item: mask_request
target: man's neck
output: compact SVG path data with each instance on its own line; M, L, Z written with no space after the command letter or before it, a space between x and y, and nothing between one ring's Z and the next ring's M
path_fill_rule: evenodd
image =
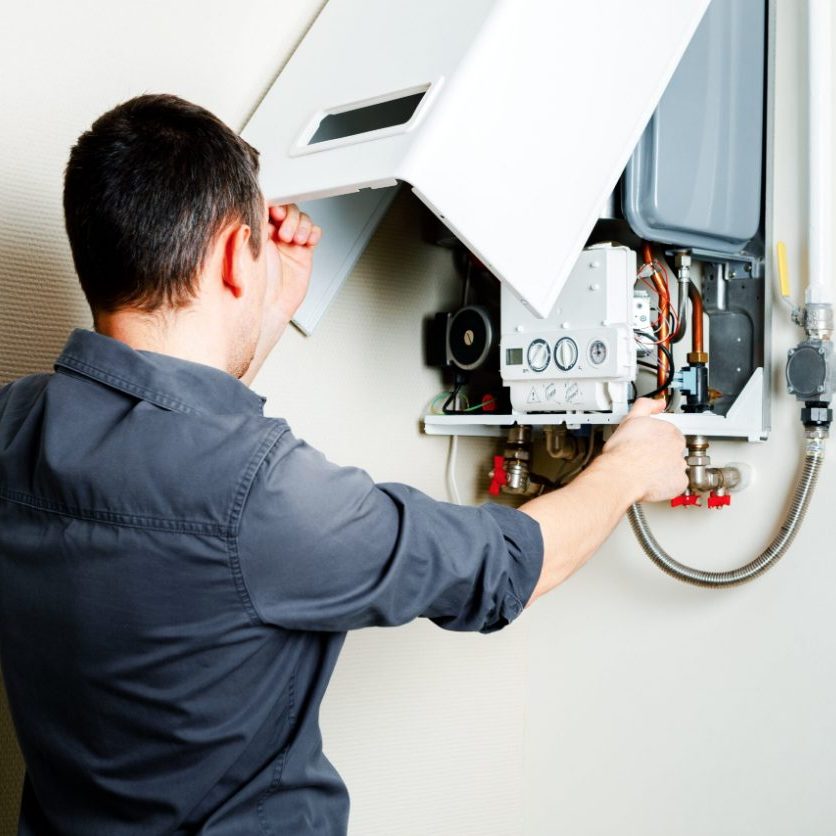
M177 311L151 313L136 309L121 309L114 312L98 312L95 316L95 331L120 341L137 350L144 350L164 354L228 371L226 343L223 337L223 329L219 328L198 310L191 308L184 308Z

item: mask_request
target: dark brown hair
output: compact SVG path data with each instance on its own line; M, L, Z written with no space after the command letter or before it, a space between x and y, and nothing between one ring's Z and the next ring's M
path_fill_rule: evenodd
M211 242L226 223L239 221L251 227L250 247L255 258L260 251L263 202L258 182L258 153L209 111L172 95L144 95L122 103L96 120L90 129L81 135L71 152L64 179L64 207L66 228L76 269L83 290L93 311L111 311L127 305L150 311L163 305L182 306L193 297L197 278Z

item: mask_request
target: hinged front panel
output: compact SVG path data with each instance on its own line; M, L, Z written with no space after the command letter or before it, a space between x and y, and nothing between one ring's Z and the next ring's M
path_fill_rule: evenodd
M545 0L330 0L243 133L262 153L264 188L271 199L288 200L321 198L404 181L484 263L541 317L548 314L703 14L709 0L585 0L581 3ZM320 281L331 288L334 282L318 275L311 292L316 294Z

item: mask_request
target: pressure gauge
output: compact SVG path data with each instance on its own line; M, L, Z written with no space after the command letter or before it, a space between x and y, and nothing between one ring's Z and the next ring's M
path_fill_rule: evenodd
M576 342L572 339L568 337L562 337L555 345L554 351L555 361L558 367L563 371L569 371L574 367L578 359L578 348Z
M536 339L528 346L527 357L529 367L535 372L541 372L545 370L549 363L550 359L550 349L548 343L542 339Z
M607 358L608 354L607 345L603 340L597 339L592 342L589 347L589 360L595 365L601 365Z

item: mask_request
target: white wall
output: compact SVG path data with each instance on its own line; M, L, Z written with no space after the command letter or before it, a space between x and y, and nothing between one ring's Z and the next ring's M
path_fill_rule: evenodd
M528 617L528 672L526 693L526 832L530 834L637 834L655 836L827 834L836 832L836 799L832 793L836 648L832 603L836 574L832 516L836 491L832 460L825 465L808 523L784 561L754 584L717 593L678 585L644 559L624 524L592 563L551 598L534 607ZM651 518L660 540L681 560L708 568L729 568L753 555L770 539L783 512L801 450L798 406L783 393L781 379L787 349L800 338L781 308L774 315L773 435L766 445L712 444L717 462L749 461L756 470L756 483L722 512L660 509ZM804 88L805 4L796 0L778 0L774 230L789 246L793 278L798 280L806 261Z
M421 622L395 631L363 631L351 636L323 708L326 749L348 782L353 797L352 834L537 835L553 834L824 834L834 830L828 783L834 720L828 708L836 675L827 601L836 579L827 517L836 489L829 463L807 527L785 562L753 586L716 594L679 586L650 566L624 526L585 570L504 633L490 637L450 635ZM0 12L0 380L49 367L70 328L89 322L69 261L60 212L61 172L72 140L102 111L134 93L166 90L196 100L239 128L321 6L323 0L255 0L235 7L213 0L60 3L46 0ZM295 430L340 463L362 464L378 479L407 481L442 499L446 441L421 435L417 418L439 383L420 363L420 318L454 301L457 287L447 254L419 242L417 206L402 195L313 338L290 332L257 381L272 414L286 415ZM767 539L784 503L799 451L797 408L780 394L776 373L773 439L764 446L716 445L717 460L749 460L757 469L758 483L730 509L715 515L661 510L652 517L663 541L704 566L726 566ZM779 0L776 230L788 243L796 278L803 258L803 128L797 108L801 90L802 0ZM13 832L20 768L7 719L0 719L0 834ZM459 469L467 495L476 500L492 448L490 442L466 441ZM797 334L776 317L775 364Z

